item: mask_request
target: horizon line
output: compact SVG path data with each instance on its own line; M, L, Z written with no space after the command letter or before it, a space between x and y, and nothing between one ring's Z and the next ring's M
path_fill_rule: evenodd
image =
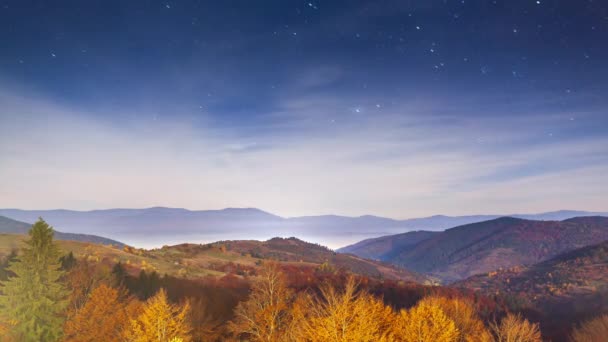
M283 216L255 207L227 207L216 209L190 209L182 207L158 206L151 206L149 207L136 208L130 207L128 208L114 207L99 209L78 210L61 208L45 209L0 208L0 210L38 211L67 211L85 213L100 211L123 210L142 210L161 209L182 210L190 212L207 212L233 210L254 210L284 219L290 219L333 216L333 217L352 218L356 218L373 217L398 221L418 219L426 219L436 217L444 217L455 218L481 216L512 217L526 215L538 215L565 212L574 212L597 213L608 214L608 210L590 210L568 209L562 209L546 211L542 212L524 213L496 214L473 214L455 215L437 214L422 216L402 218L398 218L368 214L353 216L348 215L332 214L298 215L300 216Z

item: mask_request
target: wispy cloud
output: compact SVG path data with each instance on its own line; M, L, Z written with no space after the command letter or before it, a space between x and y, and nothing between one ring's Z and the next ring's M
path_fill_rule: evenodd
M454 214L531 212L565 208L606 210L601 194L606 193L608 181L607 137L599 135L583 137L571 134L578 126L593 124L594 112L574 121L562 113L539 113L523 116L459 115L475 108L458 101L437 104L429 99L403 98L397 101L379 97L330 96L316 90L316 86L332 82L339 73L324 78L320 72L274 99L273 110L262 114L255 127L236 125L218 125L203 113L180 111L175 116L155 115L139 108L122 108L125 119L117 119L115 113L107 120L96 111L94 116L78 108L56 103L33 93L13 93L5 87L0 90L0 207L84 209L115 207L142 207L160 205L198 209L234 206L254 206L286 216L328 213L356 215L371 213L399 218L438 213Z

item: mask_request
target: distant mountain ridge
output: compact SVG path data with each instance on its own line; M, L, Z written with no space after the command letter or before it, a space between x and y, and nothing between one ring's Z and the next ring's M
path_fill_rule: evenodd
M109 245L113 245L121 248L125 246L122 242L117 241L99 236L84 234L66 233L55 231L53 236L58 240L67 240L85 242ZM17 234L27 234L31 228L31 224L14 220L0 215L0 233Z
M306 240L336 247L342 246L371 237L376 237L418 230L440 231L457 226L498 218L504 215L458 216L454 217L438 215L429 217L400 220L369 215L354 217L328 215L285 218L254 208L229 208L218 210L203 210L195 211L179 208L154 207L142 209L114 209L83 211L63 210L36 210L0 209L0 215L32 224L41 216L59 230L66 232L102 235L126 242L128 236L134 241L153 236L165 236L169 238L184 236L183 242L192 240L191 235L209 236L209 241L220 239L219 235L228 232L235 233L229 239L263 239L275 236L298 236ZM537 214L511 215L515 217L539 220L561 220L573 217L597 215L608 216L608 213L600 213L566 210ZM327 240L328 236L340 237L333 244ZM264 232L264 236L259 236L260 232ZM157 246L165 244L160 241Z

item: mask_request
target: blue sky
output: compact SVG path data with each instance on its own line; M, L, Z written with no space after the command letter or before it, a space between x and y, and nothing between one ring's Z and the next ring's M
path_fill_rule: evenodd
M608 6L600 1L561 2L557 1L172 1L129 2L119 1L57 1L52 3L20 0L0 2L0 207L85 209L123 207L167 206L205 209L240 206L256 207L285 216L331 213L351 215L375 214L401 218L439 213L452 214L534 212L561 209L607 210L604 197L608 189L608 66Z

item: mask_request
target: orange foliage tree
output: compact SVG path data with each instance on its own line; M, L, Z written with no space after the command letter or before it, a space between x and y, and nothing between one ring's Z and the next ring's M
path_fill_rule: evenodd
M213 309L209 303L206 295L194 298L189 298L190 308L191 306L190 317L190 322L194 332L192 336L194 340L211 341L218 340L223 332L222 328L226 328L223 325L224 321L219 317L217 317L217 313L213 312ZM227 303L223 303L223 305L227 305Z
M321 297L307 296L299 305L295 305L294 319L295 325L291 330L293 335L293 340L316 341L377 341L390 340L389 331L394 315L392 309L379 300L364 292L357 290L357 283L353 277L349 277L343 290L338 290L334 287L329 285L321 286Z
M494 322L490 325L490 329L494 335L496 342L538 342L542 341L539 326L540 325L531 323L527 320L523 319L520 315L508 314L500 323Z
M91 291L89 298L83 306L71 317L66 322L64 328L64 338L66 342L105 341L118 341L130 327L129 322L130 317L135 316L139 309L140 305L138 301L124 297L118 290L103 284Z
M459 332L459 337L456 341L463 342L490 342L493 340L491 335L479 318L474 306L469 300L462 298L449 298L437 296L425 297L421 302L441 309L446 316L454 322Z
M256 341L283 341L286 334L285 328L289 326L290 315L289 314L289 303L293 294L288 288L283 274L280 270L279 264L273 261L269 261L264 263L258 279L253 285L248 300L239 303L235 309L235 316L234 320L230 322L228 327L231 332L238 336L245 336L250 339Z
M75 267L74 265L66 275L66 285L70 291L68 309L68 317L76 313L79 309L83 307L90 297L91 292L103 283L109 283L111 278L109 266L99 263L91 263L84 259L77 261Z
M608 336L608 315L604 315L591 320L584 323L579 327L574 329L571 340L574 342L604 342Z
M191 329L188 318L190 309L189 304L179 305L170 304L165 290L161 288L156 295L148 299L138 317L131 320L131 330L125 334L126 340L134 342L149 342L154 341L163 342L173 340L177 340L187 342L191 340Z
M460 333L455 323L441 308L430 301L423 300L410 310L401 310L392 327L393 333L392 340L408 342L434 341L451 342L457 342L460 338Z
M7 322L6 318L3 320L0 316L0 341L6 342L10 342L14 341L10 335L11 330L14 325L12 322Z

